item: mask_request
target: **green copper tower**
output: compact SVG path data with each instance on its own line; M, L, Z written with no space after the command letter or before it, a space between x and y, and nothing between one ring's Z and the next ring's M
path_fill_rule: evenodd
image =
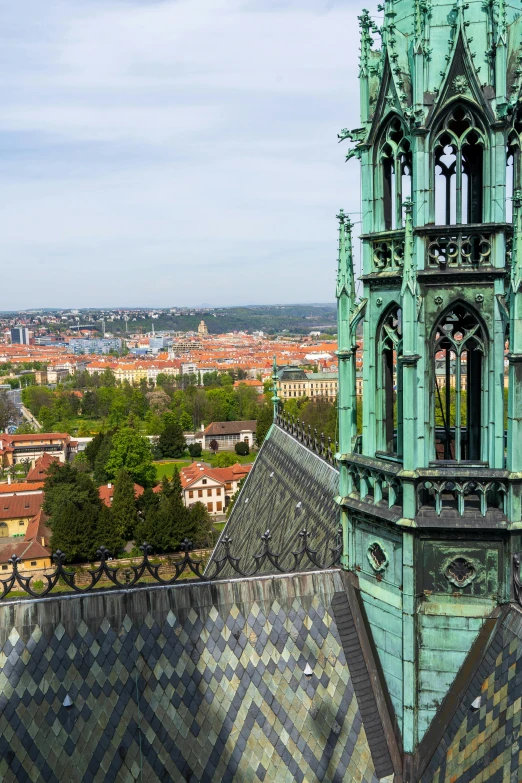
M436 3L425 0L385 0L381 27L366 9L361 14L360 127L340 134L351 143L347 158L360 160L362 183L362 298L355 298L350 220L339 213L338 319L340 512L344 536L343 564L359 592L395 720L395 730L407 758L413 758L445 704L457 676L502 608L512 600L513 554L521 550L522 432L522 99L522 2L502 0ZM363 342L363 396L356 397L355 352Z

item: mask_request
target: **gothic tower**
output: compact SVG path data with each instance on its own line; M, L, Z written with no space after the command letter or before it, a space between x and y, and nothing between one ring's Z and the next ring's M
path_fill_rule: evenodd
M338 320L340 506L344 537L343 563L359 591L405 755L414 754L445 703L463 664L486 636L491 621L512 598L512 555L521 549L522 423L522 169L520 148L522 128L522 0L473 0L444 4L421 0L385 0L383 26L378 27L366 9L361 15L360 128L340 134L353 143L347 157L360 159L362 174L362 299L355 296L350 219L339 214ZM356 399L355 351L363 340L363 398ZM362 426L358 432L358 407L362 404Z

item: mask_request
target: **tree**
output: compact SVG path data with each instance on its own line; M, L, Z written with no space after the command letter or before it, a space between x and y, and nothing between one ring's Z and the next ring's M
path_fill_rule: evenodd
M263 443L273 422L273 409L271 405L266 402L259 410L256 422L256 444L259 448Z
M18 418L18 414L17 409L10 396L5 391L0 394L0 430L3 431L11 424L16 422Z
M114 490L111 508L111 513L113 517L113 525L121 535L122 539L129 540L134 538L135 530L138 520L135 495L134 483L131 477L127 471L122 469L117 474L114 484Z
M70 561L80 560L94 557L97 549L103 542L98 539L99 531L98 527L102 506L98 491L92 480L87 474L79 472L69 463L53 463L49 468L44 486L45 498L43 508L49 517L49 526L52 532L51 539L51 546L54 550L61 549Z
M192 419L190 415L185 410L181 410L179 417L179 424L183 430L191 430L193 425Z
M51 407L54 399L54 393L48 388L40 386L28 386L22 390L21 395L22 401L27 408L38 418L40 410L42 406Z
M245 476L239 481L236 492L234 494L231 498L229 503L226 509L226 513L227 519L230 515L236 501L247 477Z
M219 443L214 439L210 441L209 446L210 449L215 455L219 449Z
M225 467L229 467L237 462L237 458L232 454L226 452L222 452L222 453L215 455L212 460L212 466L221 468Z
M112 555L116 555L122 551L127 540L126 533L121 520L113 514L113 510L102 503L102 505L96 528L96 536L100 546L106 547Z
M78 471L87 473L91 472L91 467L89 463L88 459L84 451L83 451L76 454L73 461L73 465Z
M202 447L201 443L197 442L196 442L194 443L193 443L188 446L188 450L190 455L193 459L201 457L202 453Z
M152 451L149 441L133 429L129 427L123 427L113 435L109 458L105 466L105 470L109 478L114 478L121 469L125 469L129 474L134 482L146 486L152 485L155 479L156 471L152 461Z
M52 412L48 407L44 405L40 409L38 418L42 426L44 432L49 432L53 431L55 422L54 416Z
M255 419L258 413L260 397L256 389L246 385L247 384L240 384L236 390L237 408L237 415L239 420L248 420Z
M30 422L26 421L24 423L19 426L16 430L17 434L33 434L37 431L35 427Z
M148 538L143 536L143 531L141 527L143 522L151 511L157 510L159 503L159 494L153 491L152 487L146 487L142 495L138 497L136 501L137 513L137 520L134 537L137 545L141 545Z
M183 502L181 482L178 471L175 471L171 482L165 476L162 482L162 487L157 506L151 506L146 514L137 525L136 534L137 540L146 541L158 552L166 552L178 549L185 538L192 538L194 520L191 519L190 515Z
M125 421L129 412L129 403L123 391L116 388L113 393L112 401L110 406L108 418L109 426L114 427L121 426Z
M196 502L189 508L190 524L192 531L192 542L196 547L200 547L204 546L209 547L213 545L213 531L214 531L212 518L205 505L200 502Z
M186 443L181 426L175 422L168 422L159 437L158 444L159 449L163 457L177 458L182 456L186 449Z
M234 449L235 447L235 451L238 456L247 456L249 453L249 444L246 442L241 441L237 443L236 443Z
M169 408L171 400L168 394L161 388L156 388L155 390L148 392L146 396L150 410L161 414ZM159 382L159 376L158 377L158 384Z
M95 459L96 459L99 450L104 442L106 437L106 433L99 433L94 436L92 440L87 444L84 452L90 464L91 470L94 470Z
M93 469L94 479L98 486L104 483L108 480L109 476L106 469L106 466L111 453L112 445L112 433L105 433L95 456Z

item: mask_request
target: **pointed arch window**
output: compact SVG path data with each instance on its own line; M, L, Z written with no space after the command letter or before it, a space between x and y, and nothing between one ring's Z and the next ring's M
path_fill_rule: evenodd
M483 222L483 175L485 136L482 126L471 110L465 106L457 105L445 117L436 134L433 148L435 175L435 222L439 225L478 223Z
M378 369L377 388L381 398L378 404L378 422L379 426L378 441L378 450L389 454L402 455L402 370L399 358L402 353L402 312L398 305L393 305L383 316L378 333Z
M404 215L403 202L411 196L412 165L411 148L410 141L406 138L402 124L398 117L394 117L388 125L382 137L379 151L381 184L384 230L392 230L402 227L404 223Z
M434 336L434 397L435 419L435 449L437 459L461 461L477 461L481 459L481 438L483 399L483 377L486 340L483 328L475 313L462 304L457 304L443 315L435 329Z

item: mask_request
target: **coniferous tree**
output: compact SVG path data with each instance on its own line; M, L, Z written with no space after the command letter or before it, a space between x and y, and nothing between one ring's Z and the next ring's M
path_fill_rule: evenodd
M87 445L85 449L84 453L90 464L91 470L94 470L94 466L96 457L101 446L105 439L106 435L105 433L97 433L93 438Z
M145 540L158 552L165 552L177 550L186 537L191 539L194 531L194 522L184 504L181 481L179 473L176 469L170 482L167 477L163 478L157 506L151 505L148 511L138 524L136 536L141 541Z
M80 560L94 557L97 549L103 543L99 539L99 522L102 506L98 491L92 480L87 474L79 472L69 462L62 465L57 463L50 466L44 488L45 493L44 510L49 516L49 526L52 532L51 547L55 550L59 549L65 553L68 560Z
M143 494L136 499L136 504L139 517L145 517L149 510L158 508L159 502L159 495L150 487L146 487Z
M102 503L102 505L98 519L96 529L97 548L104 546L109 550L110 554L114 556L123 550L126 542L125 530L119 518L113 514L113 510Z
M107 462L111 453L112 443L112 435L108 433L105 433L94 458L93 469L94 480L98 486L107 482L109 477L106 468Z
M173 548L178 548L182 543L186 539L192 540L194 536L194 521L191 519L190 514L184 503L182 486L180 472L175 469L170 483L169 498L170 509L172 516L175 521L172 544Z
M52 532L50 545L54 551L60 550L65 553L67 561L83 561L94 558L97 548L97 526L101 507L97 509L92 504L85 504L72 497L64 497L62 502L49 521Z
M189 512L191 532L193 544L197 547L209 547L213 545L213 523L212 518L205 505L201 502L197 502L190 507Z
M116 477L114 484L114 490L111 508L110 510L113 517L113 522L114 526L120 533L121 537L127 541L134 538L136 523L137 525L137 513L134 484L129 474L124 470L120 470Z
M186 449L186 442L183 434L183 430L180 424L174 421L168 420L162 432L159 437L158 443L158 447L163 457L172 458L182 457Z
M260 448L263 443L270 428L273 422L273 407L267 403L259 408L256 427L256 445Z

